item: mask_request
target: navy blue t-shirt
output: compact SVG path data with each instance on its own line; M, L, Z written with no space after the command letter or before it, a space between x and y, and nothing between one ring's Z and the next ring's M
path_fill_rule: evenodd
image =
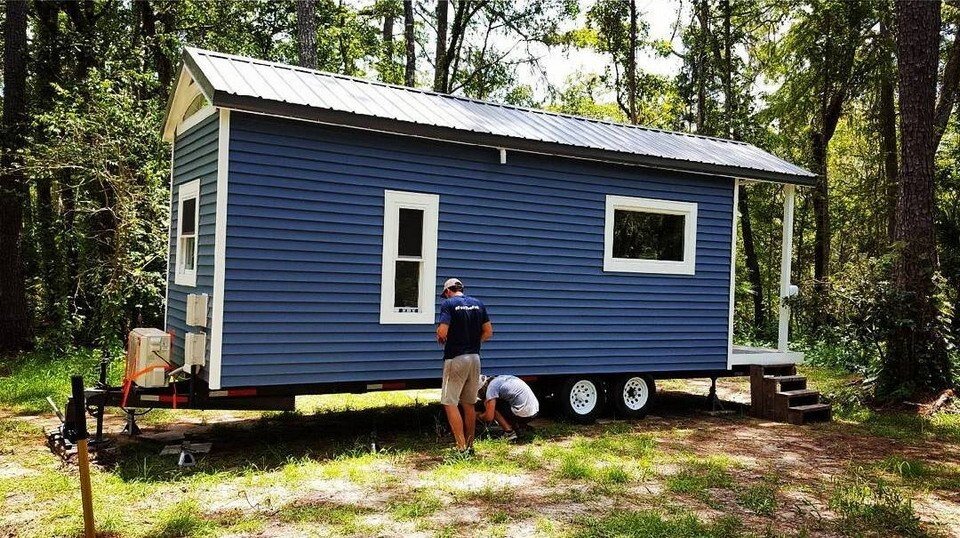
M450 359L463 354L479 354L481 346L482 325L490 321L486 309L482 302L470 296L463 295L449 298L442 301L440 307L440 318L439 323L449 325L446 343L444 349L444 359Z

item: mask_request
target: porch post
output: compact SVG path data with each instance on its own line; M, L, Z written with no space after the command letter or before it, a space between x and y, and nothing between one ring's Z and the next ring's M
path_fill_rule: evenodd
M790 309L783 301L790 295L790 289L792 254L795 189L795 185L785 184L783 188L784 196L784 211L783 215L780 291L778 342L778 351L783 352L788 351L788 341Z

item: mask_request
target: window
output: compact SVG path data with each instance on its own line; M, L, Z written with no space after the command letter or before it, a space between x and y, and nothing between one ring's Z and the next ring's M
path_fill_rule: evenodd
M694 275L695 269L697 204L693 203L617 196L606 196L604 271L689 275Z
M197 244L198 217L199 179L180 185L178 192L177 228L177 235L175 265L175 283L179 285L196 286Z
M440 198L436 195L393 191L385 191L384 201L383 252L381 294L381 324L417 323L431 325L434 321L438 214Z

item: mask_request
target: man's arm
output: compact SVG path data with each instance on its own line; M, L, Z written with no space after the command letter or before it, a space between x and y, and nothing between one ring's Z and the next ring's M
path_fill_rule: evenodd
M445 323L440 323L437 328L436 333L437 342L442 345L446 343L449 325Z
M483 413L479 415L480 420L487 423L491 422L494 418L496 410L496 398L492 398L484 402L484 409Z
M489 340L493 337L494 332L493 327L491 322L488 321L482 325L481 342L485 342Z

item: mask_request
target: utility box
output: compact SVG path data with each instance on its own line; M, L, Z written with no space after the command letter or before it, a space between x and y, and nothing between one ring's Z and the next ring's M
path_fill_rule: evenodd
M191 326L200 327L207 327L208 296L205 292L204 294L191 294L187 295L186 313L186 324Z
M184 362L184 366L192 366L190 365L204 366L205 362L206 335L202 333L187 333L185 337Z
M171 356L171 335L155 328L135 328L129 333L127 354L126 373L126 378L131 380L141 387L150 388L166 386L166 371L169 367Z

